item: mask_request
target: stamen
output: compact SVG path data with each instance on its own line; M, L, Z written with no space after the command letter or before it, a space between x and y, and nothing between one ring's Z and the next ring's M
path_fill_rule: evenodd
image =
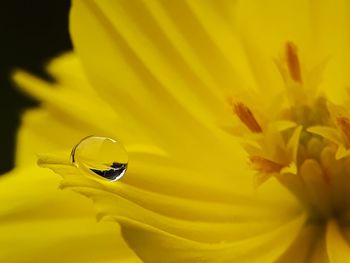
M264 158L259 156L250 156L250 161L252 165L253 169L261 173L267 174L276 173L280 172L284 166L280 164L270 160Z
M236 103L233 103L233 107L234 111L242 122L244 123L249 130L255 133L260 133L262 132L262 128L261 127L250 110L247 106L240 102Z
M346 138L349 144L350 142L350 122L349 118L345 117L337 117L336 119L336 123L338 126L342 131Z
M290 75L293 80L300 83L302 82L302 78L301 73L300 64L297 52L297 47L291 42L287 42L286 45L286 56L287 64L289 72Z

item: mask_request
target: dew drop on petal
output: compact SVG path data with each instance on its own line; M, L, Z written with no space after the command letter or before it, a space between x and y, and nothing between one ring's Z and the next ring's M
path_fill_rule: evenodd
M125 173L127 169L128 163L128 156L127 152L124 147L121 143L113 139L107 137L97 136L89 136L84 138L73 148L71 156L73 164L74 164L80 169L84 172L97 176L102 177L110 181L116 181L122 178Z

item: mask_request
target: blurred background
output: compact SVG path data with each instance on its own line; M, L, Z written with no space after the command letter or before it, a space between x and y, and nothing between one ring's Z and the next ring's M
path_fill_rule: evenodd
M2 1L0 5L0 116L1 120L0 131L0 174L10 170L13 166L14 152L16 133L20 120L21 113L27 108L37 106L36 102L26 97L17 90L11 80L10 75L11 71L15 68L22 68L32 72L44 78L49 79L49 76L45 75L44 66L49 59L59 54L72 48L68 31L68 20L70 1L66 0L33 0L29 1L21 0L12 0L10 1Z

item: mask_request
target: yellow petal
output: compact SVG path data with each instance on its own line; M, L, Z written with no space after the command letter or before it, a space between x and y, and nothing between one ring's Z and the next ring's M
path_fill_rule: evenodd
M287 41L291 41L301 48L302 57L304 52L307 47L307 35L310 29L309 25L308 7L306 2L301 0L295 1L285 1L269 0L264 2L252 0L246 1L237 1L237 6L235 16L236 25L245 45L247 55L250 56L251 65L261 89L265 91L273 90L277 91L284 87L282 78L274 61L278 56L279 51L282 51L284 46ZM299 19L296 21L293 17L297 14ZM256 39L262 40L257 43ZM278 26L275 24L278 20Z
M313 30L312 34L313 42L313 51L309 53L316 57L327 57L328 61L323 75L323 79L321 83L321 87L330 98L335 101L343 102L346 94L345 87L349 85L349 75L347 70L350 61L348 52L347 52L350 41L349 26L349 6L347 1L339 0L334 1L326 0L320 1L310 1L310 15Z
M123 235L140 257L147 262L156 262L154 263L167 262L241 262L274 262L292 242L299 231L305 219L303 215L293 219L288 223L266 234L236 242L216 244L205 244L184 239L164 232L141 223L139 223L123 218L115 218L121 223Z
M127 247L121 238L116 224L96 223L92 204L74 193L57 189L59 179L47 170L26 166L3 176L0 180L0 197L2 204L0 208L0 242L2 246L0 252L0 262L6 262L97 262L140 262Z
M214 180L212 171L205 173L201 170L195 170L188 166L179 164L175 161L163 156L150 152L129 152L129 158L130 162L127 175L122 179L126 184L149 191L161 194L197 200L208 201L212 201L229 204L236 203L238 197L242 198L246 201L251 200L254 196L254 191L250 175L250 171L237 170L237 174L232 174L231 182L228 177L226 180ZM98 189L105 186L100 184L104 182L98 178L91 178L74 166L69 159L69 152L58 154L44 154L39 156L39 164L44 167L48 167L65 178L63 184L71 185L71 180L75 179L74 186L90 186ZM283 207L294 210L295 206L295 201L285 189L273 181L262 188L259 194L259 198L268 205L276 205L283 204ZM93 181L94 185L90 185ZM113 187L113 183L109 187ZM75 174L75 177L70 176Z
M63 87L60 83L51 84L28 73L23 71L16 71L13 76L14 79L21 89L38 100L44 103L45 107L49 109L51 113L59 119L59 121L63 121L78 130L86 129L104 134L110 134L113 132L111 127L116 126L120 123L120 118L113 110L94 94L89 93L87 92L82 94L80 91ZM107 122L110 125L106 125ZM84 85L84 83L79 84Z
M325 227L323 227L322 233L316 239L313 248L310 252L310 255L308 259L310 263L329 263L329 257L327 254L326 242L326 238Z
M148 5L144 2L126 1L110 3L109 1L74 1L71 16L71 31L76 50L81 59L90 81L99 94L119 114L128 118L131 123L137 123L138 127L154 141L159 147L171 152L179 159L190 159L198 154L199 149L213 149L201 155L201 162L215 163L220 167L224 165L229 169L229 161L224 159L232 156L228 146L232 145L232 140L223 140L222 131L217 122L217 117L227 113L226 100L222 92L220 99L214 92L220 89L216 87L208 88L210 80L198 80L198 73L205 69L197 69L202 64L187 57L184 62L182 52L190 52L183 45L186 38L182 37L179 49L173 47L174 42L170 41L167 36L170 32L166 32L154 21L153 14L158 19L164 19L164 12L174 11L171 2L158 3L154 1ZM179 4L179 8L187 10L187 3ZM185 63L190 60L196 64L189 66ZM225 80L230 77L231 71ZM116 73L121 72L116 78ZM188 45L194 42L186 43Z
M332 220L328 222L327 229L327 252L329 257L330 263L350 262L350 247L349 243L345 238L341 231L339 224L334 220Z
M61 88L66 89L70 89L77 90L84 93L94 94L95 92L89 83L86 77L82 67L79 59L74 52L69 52L59 56L59 57L52 60L48 63L47 67L47 71L54 79L58 83L62 84Z
M152 145L164 149L174 155L174 158L186 160L193 159L192 164L201 167L203 162L208 162L216 163L218 168L233 170L231 163L237 158L232 153L231 147L235 145L237 150L237 143L230 136L225 137L218 125L212 125L211 131L204 127L196 125L193 129L187 125L193 125L193 119L186 114L185 119L179 118L177 114L171 114L166 116L173 127L169 126L163 119L153 124L149 122L144 123L141 115L136 115L137 119L131 116L128 111L124 117L121 112L116 113L111 107L89 88L86 93L78 89L69 87L73 84L86 85L87 81L78 82L85 77L81 76L72 81L62 67L70 60L74 60L74 56L65 56L54 61L55 74L58 80L63 79L64 83L51 84L22 71L17 71L14 75L15 80L23 90L43 102L48 113L27 114L33 117L29 117L24 120L23 136L20 131L20 141L29 141L25 139L21 140L21 136L25 137L27 133L45 133L46 138L62 148L70 144L70 148L83 137L93 134L105 135L117 139L125 144L127 148L133 145ZM192 156L199 156L199 152L203 153L202 148L213 150L207 151L205 155L201 154L201 160ZM72 61L72 66L78 74L82 70ZM52 128L45 123L52 119L55 124ZM67 134L68 141L62 143L63 134ZM186 129L179 127L179 123L186 123ZM135 105L130 104L127 108L134 109ZM164 133L164 127L167 127L168 131ZM37 150L30 147L30 151ZM194 136L198 140L193 140ZM31 146L35 144L34 140Z
M116 109L121 112L125 111L126 107L121 107L127 101L135 101L135 107L140 117L140 113L137 107L143 108L143 114L149 119L150 109L144 107L146 102L150 105L162 105L166 112L159 112L159 116L166 120L164 113L171 113L175 111L179 114L183 114L183 107L190 113L195 114L198 119L205 119L208 124L209 111L223 109L223 97L218 101L212 93L206 94L209 90L188 67L181 59L169 40L165 37L164 33L154 21L147 8L142 2L119 2L111 3L107 1L94 2L90 1L74 1L71 16L71 30L76 49L83 63L94 86L106 100ZM114 100L117 96L123 98L117 105ZM116 79L115 72L123 72ZM151 87L153 96L146 89ZM96 76L96 72L100 72L103 76ZM103 71L94 67L103 67ZM197 89L196 94L190 94ZM199 101L197 96L202 97ZM159 119L156 115L152 117ZM119 88L115 89L116 84ZM147 23L147 27L143 26Z
M317 239L323 239L322 233L323 228L319 226L310 224L306 224L300 232L298 236L297 236L292 244L278 260L277 263L285 263L306 262L310 262L311 257L314 251L315 244L317 241Z
M57 116L53 116L48 110L40 108L26 111L21 118L21 125L17 134L16 151L16 166L25 166L35 164L37 160L37 153L69 149L75 144L77 139L84 137L86 134L84 130L72 128L68 123L62 122L60 120ZM61 136L68 134L71 136Z
M49 69L61 83L49 83L23 71L17 71L13 76L20 88L35 98L41 101L43 105L40 109L30 110L23 115L21 126L18 133L16 155L16 164L20 165L34 161L34 154L41 152L55 151L66 149L70 149L84 137L94 134L103 135L118 139L129 147L134 147L136 144L141 145L150 144L150 140L146 138L143 132L130 121L125 122L124 118L115 113L104 101L99 98L94 90L89 86L80 66L77 62L75 56L70 53L56 59L50 64ZM66 71L67 63L71 71ZM74 74L75 78L69 74ZM79 86L78 90L75 86Z
M182 239L203 244L211 244L245 239L267 234L283 226L292 217L300 212L292 206L287 202L282 202L275 197L279 196L275 190L276 186L266 190L274 197L274 202L266 200L263 194L254 196L243 191L239 193L235 192L231 186L227 187L219 181L211 181L202 180L198 177L194 173L183 176L188 171L173 167L168 161L166 173L157 175L157 168L163 165L158 159L157 163L150 162L151 158L144 154L142 158L134 160L136 167L130 166L127 176L116 183L111 183L96 179L92 180L85 173L80 171L66 158L57 156L42 156L39 161L41 165L52 169L63 176L64 180L62 186L83 194L93 200L100 218L111 218L119 221L120 218L155 229L166 235L175 236L178 243ZM157 187L151 186L156 182L162 184ZM173 171L179 176L170 176ZM146 160L147 166L141 165ZM137 168L138 165L142 167L138 172ZM131 152L130 164L133 159ZM153 172L147 174L148 169ZM250 229L242 231L246 227Z

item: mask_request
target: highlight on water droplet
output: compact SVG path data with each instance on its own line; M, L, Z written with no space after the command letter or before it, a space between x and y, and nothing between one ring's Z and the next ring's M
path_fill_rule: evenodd
M89 136L84 138L77 144L76 144L72 150L71 157L72 163L84 172L92 175L102 177L110 181L116 181L122 178L127 170L128 162L128 155L123 145L119 142L111 138L99 136Z

